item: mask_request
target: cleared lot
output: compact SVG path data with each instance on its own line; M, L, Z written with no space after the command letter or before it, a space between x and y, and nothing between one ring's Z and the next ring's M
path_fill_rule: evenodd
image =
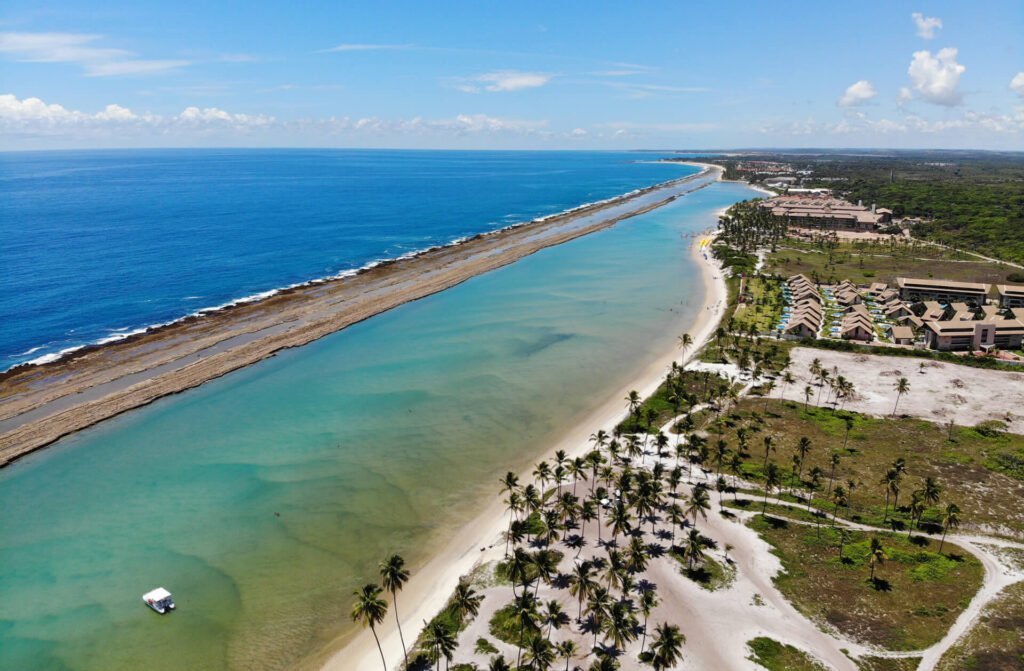
M852 398L846 400L843 407L859 412L882 416L892 414L897 395L894 386L900 377L907 377L911 390L899 399L898 413L943 423L951 420L960 425L972 425L992 419L1008 422L1010 430L1016 433L1024 432L1024 373L997 371L913 358L848 353L799 347L791 351L792 363L790 371L798 381L784 389L784 397L804 402L806 385L814 387L810 402L815 403L819 396L818 381L808 371L814 359L820 360L822 366L830 371L834 368L854 384L855 392ZM828 390L827 386L820 394L820 401L824 406Z

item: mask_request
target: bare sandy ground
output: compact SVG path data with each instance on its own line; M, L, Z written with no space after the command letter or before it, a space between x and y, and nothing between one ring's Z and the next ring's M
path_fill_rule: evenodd
M795 401L805 401L804 390L807 385L815 387L811 402L816 402L818 389L808 370L815 357L830 371L834 367L855 385L855 396L843 405L847 409L877 416L892 415L896 397L894 385L900 377L906 377L910 384L910 392L900 398L897 413L942 423L952 420L959 425L973 425L986 420L1009 421L1010 430L1017 433L1024 432L1024 373L990 370L908 357L857 354L798 347L791 351L792 363L790 370L797 382L784 388L784 396ZM825 401L827 389L821 395L821 403Z
M358 275L296 287L260 301L242 304L185 320L116 343L90 348L50 364L19 367L0 376L0 466L73 432L166 395L186 390L273 355L278 350L302 345L397 306L443 290L538 251L613 225L618 221L654 209L721 176L720 169L677 180L546 219L476 237L459 244L437 248L412 257L381 264Z
M400 595L402 629L407 643L413 644L425 623L441 610L454 590L460 577L469 573L479 564L500 559L504 551L503 535L508 517L495 483L495 498L481 504L484 508L479 516L454 534L450 543L424 566L416 571ZM631 390L637 390L644 397L651 395L664 379L672 362L680 360L680 351L674 348L642 370L634 381L608 397L607 401L569 431L538 460L562 448L571 458L591 449L590 435L602 428L610 433L625 414L624 396ZM696 242L692 248L694 257L702 270L705 292L703 308L690 334L695 343L687 352L693 354L711 337L724 309L726 298L725 282L716 261L703 259ZM373 637L367 629L349 641L338 641L345 646L333 653L311 660L310 669L318 666L333 671L378 671L380 660ZM388 663L397 666L401 658L401 644L392 613L378 630ZM531 479L530 473L522 473L522 479Z

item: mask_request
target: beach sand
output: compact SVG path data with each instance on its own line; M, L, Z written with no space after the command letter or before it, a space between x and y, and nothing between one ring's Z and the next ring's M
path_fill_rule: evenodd
M507 522L507 511L499 492L499 482L494 482L495 495L488 501L481 502L485 507L479 516L455 532L449 543L423 566L417 569L399 596L400 619L405 640L410 647L418 636L424 624L441 610L456 587L460 577L469 573L480 563L501 559L504 553L503 535ZM610 433L627 412L623 399L630 390L637 390L643 398L653 394L664 379L673 361L680 361L682 353L674 347L646 366L632 382L608 397L606 401L564 434L536 459L549 458L558 450L564 450L571 458L585 453L592 447L589 437L601 428ZM717 262L703 253L708 235L695 239L691 252L700 269L704 292L703 307L689 332L694 341L683 359L693 356L713 334L726 305L727 297L725 281ZM380 667L380 658L372 632L365 630L338 641L325 652L309 660L302 668L322 668L331 671L377 671ZM398 668L402 657L402 647L392 611L377 630L388 665ZM520 477L525 481L533 476L523 472Z
M561 214L430 250L405 259L384 262L351 277L315 282L282 291L264 299L185 319L114 343L86 348L53 363L18 367L0 375L0 466L67 435L170 394L178 393L264 359L285 348L301 346L397 306L443 290L535 252L608 227L624 219L655 209L722 176L720 170L706 171Z

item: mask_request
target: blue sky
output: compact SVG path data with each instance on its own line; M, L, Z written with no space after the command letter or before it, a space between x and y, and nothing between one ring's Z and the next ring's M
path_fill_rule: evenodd
M138 146L318 146L522 148L930 147L1024 149L1024 2L787 2L485 3L386 3L176 2L172 3L36 2L6 0L0 8L0 149Z

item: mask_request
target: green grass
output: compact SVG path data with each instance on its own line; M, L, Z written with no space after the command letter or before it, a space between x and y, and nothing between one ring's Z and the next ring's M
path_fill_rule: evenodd
M834 503L826 498L831 453L839 454L840 460L834 480L847 488L849 479L856 483L848 510L842 509L839 516L882 527L884 516L909 524L908 508L911 494L928 477L934 477L942 489L939 505L927 508L922 521L934 524L941 521L941 508L951 500L961 508L961 532L990 527L1003 529L1005 535L1024 535L1024 508L1019 503L1024 494L1024 477L1019 466L1024 455L1024 436L969 427L954 427L951 441L946 427L916 419L879 418L811 406L805 410L802 403L770 401L766 415L764 400L744 399L723 422L723 435L732 450L738 449L736 429L746 425L749 457L743 465L743 477L754 482L763 479L763 436L773 435L777 451L770 456L783 473L785 486L806 496L810 469L817 466L824 474L812 504L831 515ZM893 516L891 499L887 516L885 508L885 489L878 483L890 464L899 457L907 461L898 511ZM806 459L802 480L792 475L791 464L799 438L806 436L813 445ZM843 415L854 420L848 441ZM711 441L718 440L718 434L712 433Z
M857 660L858 668L862 671L916 671L922 658L918 657L892 658L872 656L866 656Z
M489 630L492 636L510 645L527 647L531 639L540 634L540 628L528 629L530 628L521 629L520 624L515 614L515 603L510 603L494 613L489 624Z
M710 557L706 556L703 562L688 569L686 557L674 551L670 555L680 564L680 573L695 582L707 591L715 591L729 587L735 581L736 569L732 566L718 561Z
M736 330L744 332L752 325L757 333L773 333L782 313L783 300L780 281L766 277L755 276L748 279L745 284L745 291L747 302L737 307L734 314Z
M1005 283L1008 270L1007 266L969 257L974 260L951 260L949 254L939 255L947 258L935 258L937 250L921 247L911 250L898 249L891 251L887 246L858 250L851 244L841 244L832 254L792 244L788 239L785 247L767 256L764 273L775 273L786 277L800 273L824 283L831 284L847 279L857 284L868 284L879 281L893 284L898 277L936 278L949 280L993 283Z
M821 528L790 523L779 519L757 516L748 524L771 544L782 562L785 571L776 578L777 587L802 612L816 621L825 622L852 638L893 650L922 649L938 641L981 586L983 569L979 562L959 548L947 543L942 554L936 552L938 542L925 540L922 544L908 541L904 534L878 534L888 557L875 571L875 582L869 581L868 547L873 534L851 531L840 558L838 550L840 533L826 525Z
M628 417L616 427L623 433L637 433L656 430L674 417L676 407L670 399L673 392L665 380L650 397L644 399L636 414ZM698 402L704 401L709 393L719 393L728 386L728 382L719 376L713 374L708 376L694 371L683 371L679 377L683 392L697 397ZM684 413L689 407L687 403L680 401L680 414ZM655 413L653 420L649 425L646 418L650 409Z
M1021 633L1024 629L1024 583L1019 582L1008 587L986 607L971 630L944 655L937 667L937 671L1024 669L1024 638Z
M826 667L817 662L808 654L793 646L784 644L767 637L758 637L746 642L752 654L748 659L771 671L826 671Z

